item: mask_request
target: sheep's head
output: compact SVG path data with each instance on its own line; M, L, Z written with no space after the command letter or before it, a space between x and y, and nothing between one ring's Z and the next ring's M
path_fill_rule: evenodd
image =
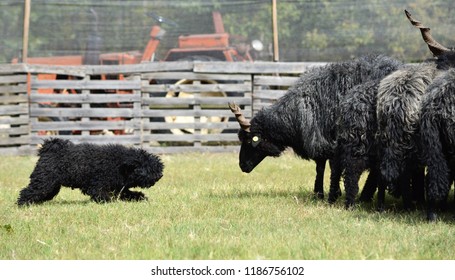
M276 157L280 155L282 150L273 143L262 137L259 127L247 120L243 115L239 107L235 104L229 103L230 110L235 114L236 118L239 123L241 128L238 134L241 145L239 156L239 164L242 171L248 173L252 171L265 157L270 156Z
M436 41L432 36L429 27L425 27L420 21L415 20L407 10L405 10L405 12L406 16L413 26L414 26L420 29L422 37L425 42L428 46L433 55L437 57L451 51L453 51L453 49L449 48L446 47Z

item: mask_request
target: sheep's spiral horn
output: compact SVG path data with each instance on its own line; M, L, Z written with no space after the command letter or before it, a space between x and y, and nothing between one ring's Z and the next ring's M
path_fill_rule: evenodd
M240 125L241 129L247 132L250 132L250 123L243 115L239 107L239 106L234 103L228 103L229 106L231 110L235 115L236 118Z
M433 54L434 56L438 56L448 51L450 51L450 49L442 45L435 40L432 36L430 30L430 28L426 27L419 21L415 20L407 10L405 10L405 12L406 16L413 26L414 26L420 29L422 36L423 39L428 46L430 50Z

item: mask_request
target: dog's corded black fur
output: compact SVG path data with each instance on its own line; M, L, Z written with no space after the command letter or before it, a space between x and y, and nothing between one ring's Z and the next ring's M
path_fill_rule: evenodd
M21 191L17 202L18 206L45 202L50 200L59 193L61 186L80 189L82 193L88 195L96 202L108 202L117 198L121 200L142 200L147 199L142 192L131 191L130 188L138 187L143 188L151 188L162 176L164 167L159 157L137 148L128 148L118 144L98 145L85 143L77 145L67 140L54 138L46 140L38 152L39 158L31 175L29 185Z

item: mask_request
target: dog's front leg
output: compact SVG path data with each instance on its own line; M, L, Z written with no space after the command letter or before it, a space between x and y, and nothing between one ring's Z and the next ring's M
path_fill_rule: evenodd
M120 194L119 198L120 200L131 201L136 201L147 200L146 195L145 197L144 193L136 191L132 191L128 189L123 189Z

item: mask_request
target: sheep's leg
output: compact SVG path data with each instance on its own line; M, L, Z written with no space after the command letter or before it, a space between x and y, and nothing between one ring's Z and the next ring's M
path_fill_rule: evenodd
M427 220L430 222L435 222L437 219L436 206L436 202L432 199L428 199L427 204Z
M409 171L405 171L400 175L399 180L399 187L401 192L403 204L404 209L408 211L413 209L412 208L412 197L410 185L410 178Z
M425 197L424 182L425 176L424 171L425 173L424 168L419 166L413 173L411 178L412 184L412 197L414 201L416 201L417 205L422 205L422 207L425 203Z
M378 178L378 189L377 202L377 206L376 208L378 212L383 212L385 209L385 199L386 185L384 181L379 177Z
M316 177L314 185L314 193L317 198L322 199L324 198L323 184L325 168L326 163L326 159L317 159L315 160L316 164Z
M337 199L337 198L341 196L340 181L342 173L341 163L340 158L336 157L334 158L329 160L329 164L331 169L330 184L329 197L328 199L329 203L334 203Z
M357 195L359 190L359 186L358 183L363 170L358 161L352 161L350 164L346 165L345 169L344 178L345 189L346 195L346 199L345 204L346 208L351 208L355 203L355 199Z
M360 195L359 200L363 202L370 202L372 201L377 188L379 172L376 168L372 168L369 173L367 179Z
M441 158L443 157L438 154L434 153L432 154L435 158L434 160L430 161L428 165L425 186L426 190L427 202L427 221L433 222L437 220L437 207L438 203L444 200L447 196L450 186L452 180L449 168L446 160Z

